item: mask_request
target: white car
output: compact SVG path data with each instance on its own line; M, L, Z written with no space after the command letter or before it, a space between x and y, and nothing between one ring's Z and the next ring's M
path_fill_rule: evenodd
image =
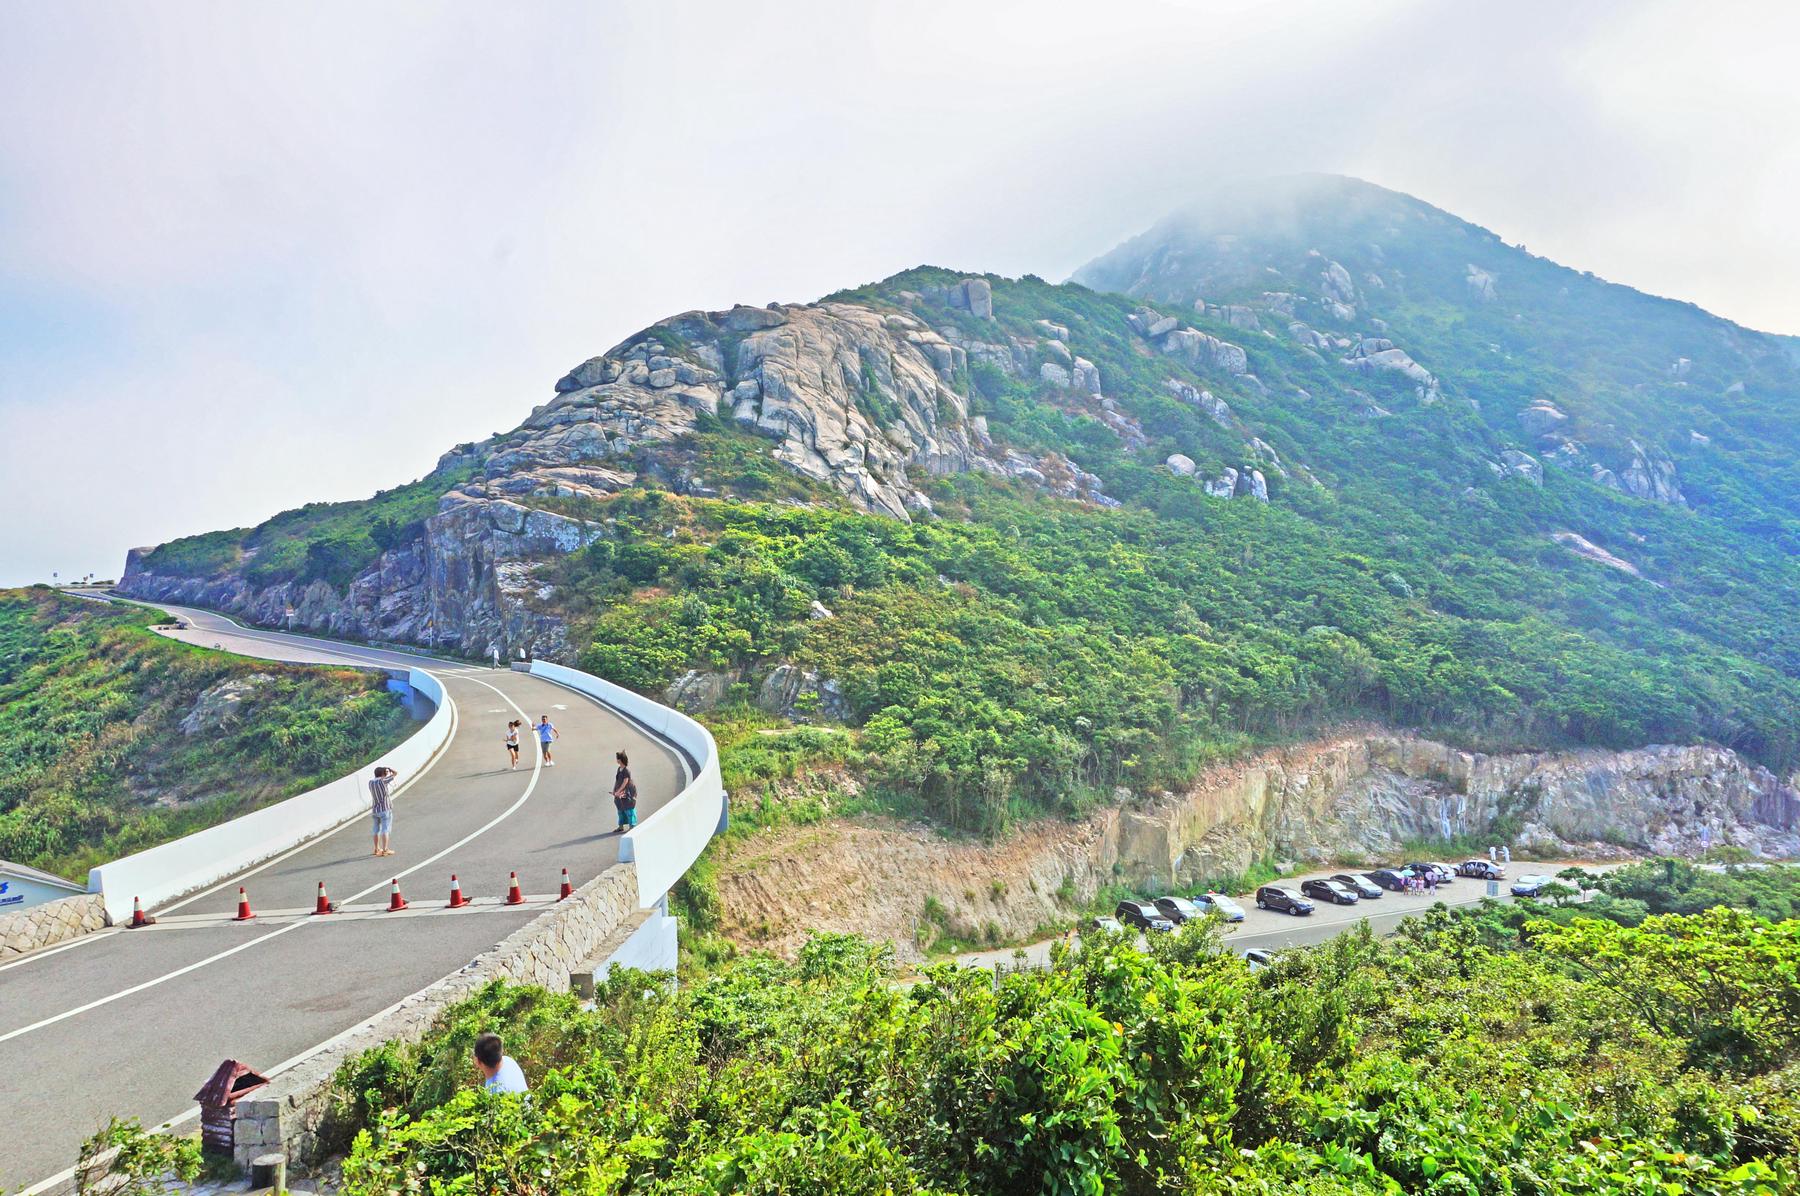
M1216 909L1227 922L1236 923L1244 921L1246 916L1244 909L1230 897L1221 893L1210 892L1205 894L1196 895L1193 899L1196 903Z

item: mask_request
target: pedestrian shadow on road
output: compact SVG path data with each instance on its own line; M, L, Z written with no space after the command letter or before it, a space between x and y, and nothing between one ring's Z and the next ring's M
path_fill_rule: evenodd
M551 845L542 850L555 850L579 846L596 842L616 836L616 831L609 831L597 832L588 836L571 839Z

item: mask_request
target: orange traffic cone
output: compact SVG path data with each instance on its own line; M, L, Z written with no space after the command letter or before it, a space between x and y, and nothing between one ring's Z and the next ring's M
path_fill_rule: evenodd
M156 924L156 920L143 912L140 899L134 896L134 908L129 928L137 928Z
M327 895L325 883L321 881L318 885L315 908L312 914L317 915L330 914L336 912L334 907Z
M238 911L233 921L246 921L254 918L255 916L250 907L245 889L240 885L239 894Z
M572 886L567 869L563 867L559 896L558 900L566 899L572 895Z
M456 874L452 874L451 881L451 892L447 908L456 909L470 904L463 894Z
M521 891L516 872L511 872L510 877L510 887L508 895L505 900L505 904L510 906L524 903L524 898Z
M390 903L388 907L389 913L406 909L407 904L398 887L397 878L391 880Z

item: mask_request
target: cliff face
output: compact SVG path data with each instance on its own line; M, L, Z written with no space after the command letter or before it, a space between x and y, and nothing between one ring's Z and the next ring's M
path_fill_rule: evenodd
M1264 859L1360 864L1392 861L1405 843L1460 835L1509 843L1517 851L1567 859L1632 851L1695 855L1705 843L1738 845L1765 857L1800 857L1800 795L1788 782L1722 748L1654 746L1638 750L1480 755L1410 736L1362 734L1336 737L1214 768L1184 792L1116 805L1075 824L1038 822L994 843L949 842L928 828L875 821L808 827L765 834L732 851L722 863L721 888L732 934L783 950L795 950L810 930L852 930L896 941L903 955L915 956L923 905L928 896L946 911L948 928L965 937L1023 938L1119 881L1153 894L1237 873Z
M984 279L967 279L931 294L905 292L906 310L843 302L685 313L666 319L572 370L556 384L556 395L510 433L454 449L438 465L474 476L446 491L418 537L388 549L341 588L320 580L257 586L246 578L254 548L236 566L203 577L157 572L148 549L130 553L120 588L135 597L216 607L264 624L292 626L358 638L392 640L510 656L520 649L551 656L567 652L566 631L538 574L543 563L579 549L603 533L600 521L566 513L638 483L645 472L675 493L716 494L702 463L683 463L670 451L704 427L726 420L773 442L772 455L801 478L835 492L860 509L905 521L932 508L918 478L975 471L1024 481L1060 497L1111 506L1098 480L1058 454L1026 454L996 445L968 408L966 377L972 357L1015 377L1032 367L1041 339L975 332L992 323L992 289ZM1099 401L1100 375L1091 363L1073 358L1087 398Z

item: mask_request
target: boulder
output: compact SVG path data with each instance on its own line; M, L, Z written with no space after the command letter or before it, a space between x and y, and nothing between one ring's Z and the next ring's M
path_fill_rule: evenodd
M1538 400L1519 413L1518 420L1524 431L1530 435L1539 436L1552 432L1565 422L1569 417L1548 401Z
M1048 357L1066 366L1073 363L1073 356L1067 345L1058 340L1046 340L1041 343Z
M1355 299L1355 287L1349 272L1338 262L1328 260L1321 274L1321 291L1323 298L1344 305L1354 304Z
M1178 321L1173 317L1163 316L1150 321L1145 330L1146 337L1150 339L1156 339L1174 330L1178 325Z
M986 319L993 319L992 291L991 284L984 278L968 278L961 281L965 301L960 306L966 306L974 316Z
M1194 475L1196 470L1196 463L1189 457L1183 454L1177 453L1166 457L1165 466L1175 475L1181 477L1190 477Z
M1472 264L1468 264L1466 268L1465 284L1471 296L1481 302L1493 302L1497 296L1494 276Z
M1628 442L1631 452L1631 459L1618 476L1621 490L1635 497L1670 505L1685 505L1674 462L1659 448L1646 446L1634 439Z
M1269 494L1265 477L1259 470L1249 469L1239 475L1235 492L1235 496L1248 496L1259 502L1268 503Z
M1209 496L1228 499L1233 497L1237 492L1240 479L1237 469L1227 467L1218 477L1206 483L1204 489Z
M1500 462L1490 462L1490 467L1495 472L1496 476L1518 478L1541 487L1543 479L1541 463L1535 458L1519 450L1510 449L1502 451Z
M725 699L733 678L725 673L688 670L677 677L665 691L664 699L667 704L689 713L702 713L714 709Z
M812 721L820 717L840 721L850 716L851 708L836 682L790 664L783 664L773 670L760 688L756 704L759 708L802 722Z
M1045 362L1040 367L1039 371L1040 381L1059 388L1067 388L1070 384L1070 371L1057 363Z
M1071 375L1072 385L1079 390L1084 390L1093 395L1101 395L1101 380L1099 370L1095 364L1085 358L1075 357Z
M1070 335L1069 330L1066 326L1052 322L1046 319L1034 320L1034 325L1044 337L1058 341L1067 342Z

